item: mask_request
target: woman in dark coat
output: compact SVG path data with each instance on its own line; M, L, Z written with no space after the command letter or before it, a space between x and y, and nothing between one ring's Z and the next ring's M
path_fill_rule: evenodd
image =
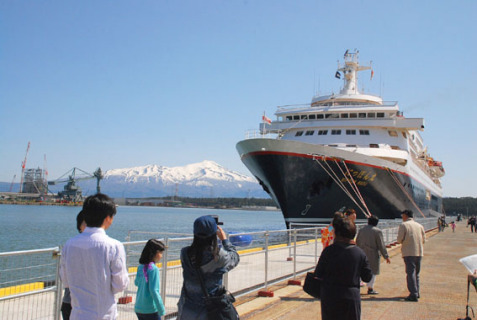
M356 234L356 227L353 221L347 218L335 216L333 223L336 237L334 243L325 249L322 253L319 261L315 270L315 275L322 280L321 291L321 312L322 320L359 320L361 312L360 283L360 278L366 282L370 281L372 277L372 273L365 253L360 248L356 246L353 240Z

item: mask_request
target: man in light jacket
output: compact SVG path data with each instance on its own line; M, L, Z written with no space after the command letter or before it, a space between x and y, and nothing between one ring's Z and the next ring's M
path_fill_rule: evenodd
M403 223L399 226L398 233L397 242L401 244L402 255L405 263L407 278L407 287L410 293L408 297L405 298L406 301L412 301L417 302L420 297L419 288L419 276L425 240L425 231L422 225L414 221L413 216L413 212L409 210L404 210L402 213Z
M359 230L356 242L359 247L365 252L369 262L373 275L371 280L367 284L368 290L368 294L378 294L378 292L374 290L374 285L376 277L380 272L380 256L383 256L387 263L391 262L385 245L382 232L377 226L379 218L373 215L368 218L368 225L364 227Z

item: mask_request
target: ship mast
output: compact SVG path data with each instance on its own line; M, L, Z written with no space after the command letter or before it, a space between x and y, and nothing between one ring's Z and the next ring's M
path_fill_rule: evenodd
M359 66L359 51L351 52L347 49L344 55L344 65L341 66L338 61L338 70L336 75L339 79L341 76L340 72L344 73L343 74L344 87L340 92L340 94L359 94L358 89L358 80L357 72L371 69L371 66Z

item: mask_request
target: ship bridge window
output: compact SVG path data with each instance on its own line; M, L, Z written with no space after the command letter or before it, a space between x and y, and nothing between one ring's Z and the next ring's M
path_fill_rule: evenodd
M303 135L303 131L297 131L295 135L296 136L302 136Z
M388 134L393 137L397 137L398 135L397 131L391 130L390 131L389 129Z
M330 118L331 116L331 114L325 114L325 118Z
M356 130L352 129L348 130L346 130L346 134L349 135L356 135Z
M316 119L316 115L314 114L310 114L312 115L308 115L308 119L310 119L311 120Z
M301 115L301 119L307 119L307 115Z
M318 133L318 135L327 135L328 131L329 130L319 130Z
M370 148L379 148L379 145L377 144L370 144L370 146L369 144Z
M339 116L342 118L348 118L349 117L348 113L343 113Z
M357 113L351 113L349 114L350 118L357 118Z
M294 115L293 118L295 120L299 120L299 116L298 115Z
M331 132L332 135L341 135L341 130L339 130L333 129Z
M357 145L349 144L348 144L347 143L346 147L355 147L356 149Z
M322 114L318 114L317 117L317 119L323 119L324 117L324 115Z
M400 150L402 149L398 146L391 146L391 149L396 150Z
M369 118L375 118L375 113L368 113L367 116Z
M292 119L292 116L286 116L286 120L289 121L293 120Z
M359 118L366 118L366 113L359 113Z
M385 117L385 113L377 113L377 118L384 118Z
M310 131L306 131L305 135L308 136L310 136L314 134L314 131L312 130L308 130Z
M330 118L339 118L339 114L338 113L334 113L330 115Z
M369 135L369 130L359 130L361 136L362 135Z

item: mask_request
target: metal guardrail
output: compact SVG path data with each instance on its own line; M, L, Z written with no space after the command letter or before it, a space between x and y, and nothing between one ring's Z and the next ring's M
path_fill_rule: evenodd
M238 247L241 261L237 267L225 275L224 282L228 289L237 297L261 289L266 291L273 284L288 279L293 279L315 267L322 250L320 229L325 225L311 227L299 226L289 230L267 231L229 235L230 239L246 235L252 242L246 247ZM60 309L63 290L59 273L59 247L44 249L0 253L0 315L3 320L34 319L61 319ZM167 312L166 319L174 318L177 312L177 303L182 289L182 270L179 258L181 248L190 245L193 236L169 238L159 234L143 233L149 238L157 237L167 245L159 267L161 271L161 293ZM134 308L135 295L137 290L134 284L139 256L147 240L123 242L126 250L130 284L122 293L116 295L117 299L128 296L131 303L118 304L119 320L136 319ZM382 229L386 244L390 244L396 241L398 227L401 221L381 222L378 226ZM436 228L436 218L430 219L415 219L428 230ZM365 225L358 221L359 226Z

